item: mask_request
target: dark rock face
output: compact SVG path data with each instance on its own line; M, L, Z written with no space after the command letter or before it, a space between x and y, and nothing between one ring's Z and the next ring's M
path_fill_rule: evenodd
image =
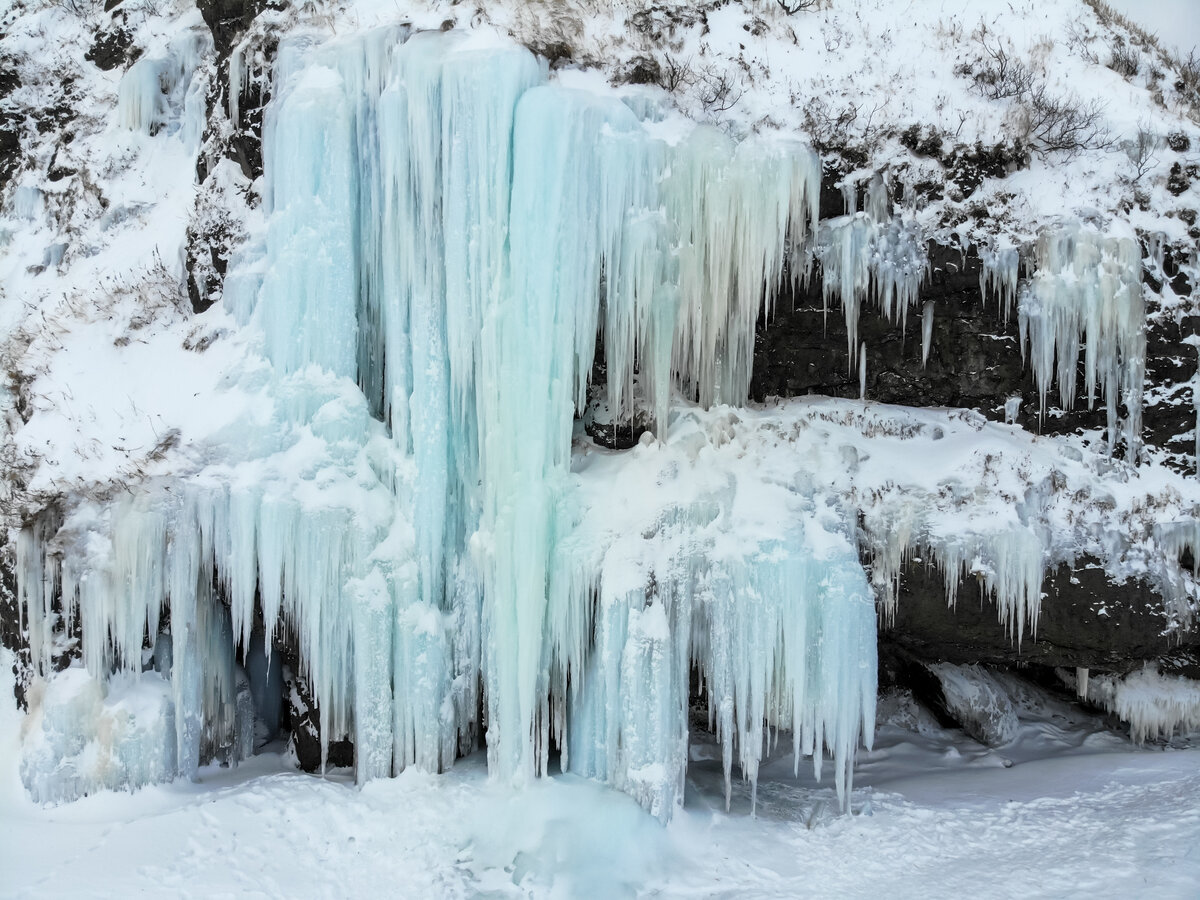
M202 234L197 228L189 228L186 253L187 291L192 310L196 313L201 313L208 309L220 298L226 271L231 236L228 231L218 228Z
M269 7L278 7L278 5L264 0L197 0L196 5L212 34L219 61L225 61L241 34L261 11Z
M21 160L20 131L21 118L12 112L0 112L0 190L4 189L18 168Z
M22 118L17 112L10 110L0 110L0 190L3 190L19 166L21 159L20 132ZM12 68L0 62L0 101L22 85L18 73Z
M306 772L322 772L320 712L315 702L308 681L290 664L284 668L283 675L286 692L286 720L290 728L290 738L289 745L295 754L299 767ZM325 764L327 768L352 766L354 762L354 746L349 739L343 738L339 740L330 740Z
M102 70L106 71L125 66L135 60L137 55L136 51L132 52L133 34L121 25L98 33L92 46L85 54L84 58L93 63Z
M1084 667L1121 674L1139 667L1143 661L1190 649L1200 651L1200 632L1167 632L1169 624L1157 594L1144 583L1131 580L1114 585L1094 561L1084 561L1073 570L1065 565L1049 572L1044 580L1041 610L1035 635L1027 628L1021 642L998 621L997 608L990 599L980 598L975 583L960 582L956 607L947 607L943 575L921 563L911 563L902 574L894 623L880 623L880 643L891 644L914 657L966 664L1005 666Z
M2 551L8 548L0 548L0 645L14 653L14 685L13 694L18 706L24 710L26 706L26 692L32 672L30 649L27 634L21 627L23 618L18 607L16 578ZM0 702L6 702L1 697Z

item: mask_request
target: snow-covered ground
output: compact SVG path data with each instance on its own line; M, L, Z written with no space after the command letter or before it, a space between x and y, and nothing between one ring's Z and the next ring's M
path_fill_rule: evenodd
M1183 741L1138 748L1097 720L1045 697L1024 705L1018 739L996 751L940 727L905 695L883 697L875 750L860 755L850 815L838 815L831 787L792 777L790 753L764 766L759 780L757 817L750 817L748 786L738 782L730 812L723 810L723 775L714 748L693 744L685 806L665 828L622 793L576 776L553 776L519 788L489 780L482 755L462 761L441 777L411 771L356 788L348 771L322 778L296 773L278 753L262 754L234 769L207 768L196 784L182 780L129 794L105 792L64 806L39 808L27 800L15 772L16 714L5 709L0 726L0 895L18 897L86 896L527 897L714 896L971 897L1194 898L1200 891L1200 745Z

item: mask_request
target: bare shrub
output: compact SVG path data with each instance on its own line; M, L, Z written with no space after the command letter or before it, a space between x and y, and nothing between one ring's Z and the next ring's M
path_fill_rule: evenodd
M837 151L844 156L855 147L859 154L863 147L871 147L883 138L886 128L875 119L887 105L886 101L877 103L868 110L861 104L846 103L842 108L836 108L820 97L811 97L802 109L803 126L815 148L822 153Z
M723 112L733 108L740 100L743 92L731 73L727 70L719 71L713 66L708 66L699 75L699 98L705 110L711 113Z
M674 93L695 83L696 75L691 64L691 58L684 59L668 54L661 62L659 68L659 85L670 93Z
M987 59L982 67L971 71L976 87L985 98L992 100L997 100L1023 97L1032 91L1035 79L1032 71L1022 60L1012 58L1001 44L993 48L986 40L980 40Z
M956 72L972 78L975 88L986 98L993 101L1006 100L1013 103L1018 143L1025 144L1043 155L1055 152L1074 154L1086 149L1099 149L1110 146L1112 142L1104 120L1104 104L1098 100L1084 101L1074 95L1054 96L1028 64L1014 56L999 43L994 46L987 41L986 36L980 36L979 41L985 54L981 66L961 66Z
M1132 180L1136 183L1158 164L1159 160L1155 153L1163 145L1163 140L1160 135L1150 130L1146 125L1140 124L1137 132L1134 138L1124 143L1123 148L1134 167L1134 176Z
M1122 42L1113 46L1107 67L1125 78L1131 78L1137 75L1140 69L1140 58L1138 52Z
M788 15L793 15L802 11L818 8L820 0L776 0L777 5Z
M1186 58L1180 57L1175 60L1178 70L1178 77L1174 85L1177 92L1181 94L1188 102L1194 105L1200 103L1200 59L1194 49Z
M1073 95L1058 97L1050 95L1044 86L1038 86L1024 107L1028 116L1028 143L1040 154L1059 152L1073 155L1087 149L1102 149L1112 145L1112 140L1103 116L1105 106L1099 99L1085 102Z

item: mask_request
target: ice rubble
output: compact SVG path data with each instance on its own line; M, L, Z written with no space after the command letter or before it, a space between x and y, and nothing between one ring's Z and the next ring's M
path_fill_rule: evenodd
M169 683L152 671L139 675L115 677L102 682L89 676L82 668L68 668L40 686L39 695L30 699L35 718L25 726L29 732L22 749L21 776L35 802L43 803L70 800L104 788L119 785L134 788L172 778L176 772L175 722Z
M1019 727L1018 715L1003 685L984 667L977 665L957 665L943 662L930 665L929 669L939 683L946 706L967 734L989 747L1001 747L1017 738Z
M20 595L42 671L49 674L57 635L81 629L84 662L96 685L138 676L147 644L171 684L174 762L150 777L189 774L215 755L235 762L253 741L253 706L271 670L245 655L283 630L293 636L321 713L323 742L352 733L359 781L415 766L437 771L485 738L493 774L519 780L546 771L557 746L563 768L611 781L664 820L681 801L693 673L701 679L729 779L735 758L753 782L766 740L790 728L796 756L832 754L839 794L847 790L855 746L873 730L875 607L844 500L819 499L812 477L743 485L729 472L690 497L636 490L623 528L605 527L573 467L573 419L584 403L599 333L603 337L609 410L626 418L641 388L655 424L636 455L667 441L672 390L708 406L747 400L756 323L784 279L805 280L814 257L823 264L826 299L843 307L852 364L863 300L903 326L928 266L919 231L889 214L883 181L872 181L863 211L816 227L821 163L808 147L773 136L734 141L713 127L680 127L643 99L549 84L545 64L523 49L474 33L415 33L397 26L322 45L301 38L280 47L264 129L266 231L231 264L223 306L260 341L269 365L229 374L227 387L262 396L266 408L213 438L191 477L151 481L121 501L86 503L27 527L17 543ZM862 530L885 611L892 609L900 568L918 549L942 565L952 603L960 574L975 574L1019 639L1036 618L1050 538L1040 516L1047 497L1033 490L1013 514L951 533L932 528L914 501L866 519ZM1129 327L1138 319L1126 248L1074 233L1047 241L1022 319L1036 361L1077 350L1081 329L1107 340L1090 370L1106 392L1134 385ZM161 105L149 69L133 74L120 116L149 131ZM44 796L140 782L110 768ZM745 527L746 506L770 494L778 504L768 527ZM1006 254L991 277L1011 304L1016 264ZM1113 301L1095 322L1080 311L1093 295ZM1072 261L1088 290L1075 289L1062 274ZM712 460L709 448L675 447L691 460ZM933 310L924 309L923 354L928 357ZM717 415L709 447L726 440Z

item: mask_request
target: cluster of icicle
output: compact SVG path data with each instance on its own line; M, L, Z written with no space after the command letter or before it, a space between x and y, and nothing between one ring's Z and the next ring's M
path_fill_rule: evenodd
M1073 676L1060 670L1060 676L1069 682L1074 679L1079 696L1103 708L1129 724L1132 738L1137 742L1171 737L1174 733L1185 733L1200 728L1200 688L1195 680L1163 673L1152 663L1124 676L1104 675L1088 675L1086 670L1078 670Z
M1015 300L1019 317L1022 353L1031 366L1044 415L1051 387L1057 382L1059 402L1064 410L1072 410L1079 395L1077 376L1082 355L1084 377L1083 392L1091 409L1099 392L1106 404L1109 450L1124 440L1128 459L1136 461L1141 455L1141 422L1145 369L1145 306L1143 297L1141 249L1135 237L1106 234L1077 223L1043 229L1033 249L1030 277L1019 281L1019 252L1014 248L982 249L981 291L996 297L1007 319ZM1122 405L1126 412L1123 422L1120 413Z
M876 175L867 187L863 212L849 212L844 216L822 222L815 252L823 271L823 300L827 308L832 300L841 306L847 329L848 356L851 373L861 366L861 354L858 349L858 326L862 302L870 298L890 322L906 327L908 310L918 302L920 288L928 273L929 265L926 246L921 231L913 222L891 215L886 184ZM927 359L929 339L925 336L925 355Z
M409 33L396 27L318 48L300 43L281 46L265 128L267 235L230 268L225 307L260 334L271 369L272 418L244 425L208 468L188 480L142 486L131 498L26 530L17 549L21 596L44 672L63 628L81 627L84 659L94 678L139 670L167 609L177 771L191 775L212 746L235 746L238 662L259 626L293 635L321 714L323 742L352 734L359 781L415 766L438 771L484 739L493 774L517 780L546 771L553 738L568 769L608 779L665 819L682 800L691 671L703 678L729 774L735 755L753 780L769 728L794 729L797 756L831 749L843 798L860 735L872 731L875 686L874 607L850 538L841 555L811 556L800 517L772 546L717 553L688 538L688 516L675 523L675 543L643 535L651 565L640 585L571 553L570 442L601 333L613 411L630 411L635 371L647 392L661 439L672 385L707 404L746 401L756 323L816 223L821 164L806 146L782 139L733 140L702 125L673 145L655 136L632 103L548 84L545 64L522 48L453 33ZM876 291L885 309L909 299L885 277Z
M894 619L901 574L917 557L942 573L948 605L956 604L961 580L975 578L981 594L994 600L999 620L1020 646L1027 627L1035 638L1045 566L1049 558L1050 537L1035 519L1016 515L1011 523L991 523L988 531L944 533L935 529L923 510L907 506L881 521L864 520L866 544L872 560L872 580L877 596L881 598L881 616L890 624Z
M169 133L176 133L185 146L198 147L205 116L205 85L193 76L205 54L211 51L211 39L207 29L185 31L172 41L164 55L141 57L126 70L118 86L117 120L123 128L149 134L165 128Z

